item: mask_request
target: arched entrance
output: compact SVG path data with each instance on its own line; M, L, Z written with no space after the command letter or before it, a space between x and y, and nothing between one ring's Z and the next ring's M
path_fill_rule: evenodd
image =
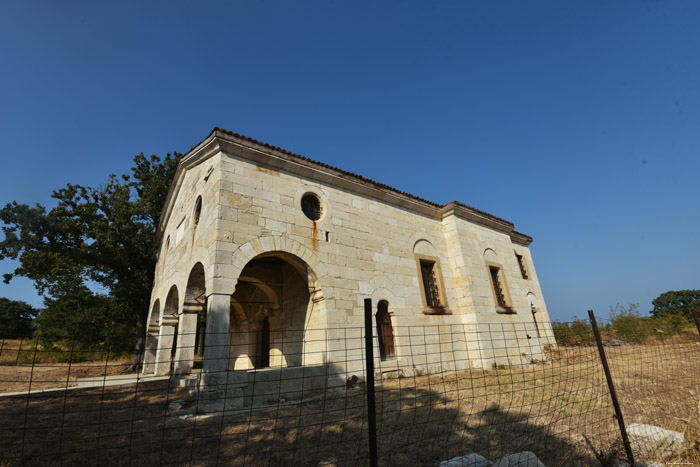
M395 356L395 351L393 329L391 321L391 316L388 310L388 302L385 300L380 300L378 304L376 316L378 340L379 344L380 357L382 361L394 358Z
M161 319L158 340L158 346L156 354L155 371L155 375L165 375L170 373L172 357L173 351L175 347L175 340L177 333L179 296L177 288L174 284L169 291L166 299Z
M195 362L195 356L199 353L198 362L201 366L201 355L200 348L203 349L205 327L203 324L206 318L206 296L204 266L198 262L193 267L190 272L186 288L182 312L179 317L177 348L175 356L175 374L189 374L194 366Z
M156 355L158 346L158 337L160 329L159 320L160 322L160 300L156 299L149 316L147 332L146 337L143 370L143 374L152 374L155 368Z
M312 272L306 263L295 255L278 251L259 255L250 260L242 270L238 279L235 292L231 297L230 319L231 337L230 368L238 370L273 367L290 367L323 362L323 353L319 351L321 343L325 351L325 342L315 342L315 338L309 338L309 328L313 326L314 317L319 314L314 299L318 292L310 279Z

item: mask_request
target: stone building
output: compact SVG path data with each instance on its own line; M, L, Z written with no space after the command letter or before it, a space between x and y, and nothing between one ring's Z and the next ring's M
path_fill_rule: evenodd
M217 127L182 158L163 210L157 234L160 246L151 303L144 374L188 374L201 364L205 373L225 372L245 386L245 373L266 369L336 366L340 374L361 371L361 363L347 346L348 339L358 339L364 322L364 298L371 298L375 308L377 340L375 355L385 369L403 373L449 360L455 369L517 363L541 356L543 345L554 344L549 319L529 248L532 238L516 231L510 222L461 203L436 204L385 185Z

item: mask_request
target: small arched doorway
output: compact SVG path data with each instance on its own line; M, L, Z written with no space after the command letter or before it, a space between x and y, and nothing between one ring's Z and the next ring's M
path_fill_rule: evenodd
M395 356L395 351L393 331L391 320L391 316L388 310L388 302L385 300L381 300L378 304L376 317L377 323L377 330L379 345L380 357L382 361L394 358Z

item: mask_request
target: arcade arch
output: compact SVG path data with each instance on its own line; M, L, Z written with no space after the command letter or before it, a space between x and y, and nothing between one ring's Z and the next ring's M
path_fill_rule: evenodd
M274 251L257 255L246 263L239 276L235 290L231 297L230 320L230 367L237 370L257 369L271 367L290 367L324 362L325 340L315 337L313 330L317 329L325 335L325 329L319 329L322 321L318 319L323 311L316 276L307 263L296 255L281 251Z
M185 294L182 312L179 316L178 326L177 345L175 356L175 373L182 374L190 373L195 363L195 355L199 366L201 365L205 338L206 305L207 305L204 267L201 262L197 262L191 269L185 290Z

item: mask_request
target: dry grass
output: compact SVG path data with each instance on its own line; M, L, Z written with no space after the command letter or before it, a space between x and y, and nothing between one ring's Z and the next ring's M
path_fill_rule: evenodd
M364 465L368 463L365 394L362 385L340 391L330 391L299 403L287 403L225 416L189 417L166 412L167 402L188 397L184 389L175 389L161 381L129 386L87 389L0 399L0 465L20 465L23 459L37 465L252 465ZM380 465L436 465L442 460L475 451L494 461L506 453L531 450L549 466L605 463L624 453L618 441L619 433L596 348L587 346L551 350L547 362L525 367L464 371L378 381L377 408ZM689 442L687 451L677 454L658 452L655 456L680 461L699 462L700 416L698 404L700 347L694 340L680 339L659 345L637 345L606 348L626 422L648 423L684 432ZM20 366L0 367L0 371L17 371Z
M76 386L77 379L88 377L100 377L121 374L129 367L130 359L122 354L114 354L91 352L86 352L74 349L70 352L52 349L44 349L34 340L1 340L0 345L0 393L58 388Z

